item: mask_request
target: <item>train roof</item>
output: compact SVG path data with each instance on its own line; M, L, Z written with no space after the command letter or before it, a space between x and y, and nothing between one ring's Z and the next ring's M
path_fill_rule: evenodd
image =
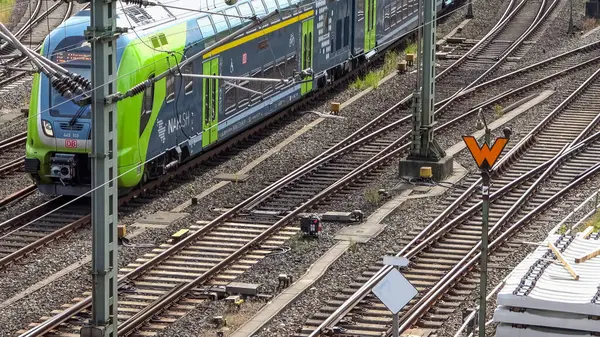
M128 5L118 1L117 6L117 26L130 28L131 32L123 37L127 37L118 41L119 46L124 46L130 41L150 34L154 34L156 29L180 23L194 20L204 39L229 30L238 28L251 21L252 16L261 17L277 9L281 11L289 11L310 0L242 0L233 5L229 5L223 0L155 0L153 1L169 7L157 6L140 7L136 5ZM55 29L49 36L50 40L45 53L53 53L55 48L59 45L61 40L71 37L83 37L84 31L90 23L90 10L82 10ZM197 11L207 11L203 13ZM214 14L221 13L226 15Z
M136 5L126 5L119 2L117 6L117 26L135 29L138 33L145 33L144 31L160 25L184 21L195 18L210 17L209 25L199 25L204 38L235 27L250 21L253 16L261 17L277 9L282 10L289 10L299 4L303 0L243 0L233 5L228 5L222 0L202 0L198 1L188 0L153 0L158 3L169 7L156 6L140 7ZM90 10L80 11L76 16L89 17ZM222 13L225 15L213 14L215 13ZM197 11L206 11L205 14Z

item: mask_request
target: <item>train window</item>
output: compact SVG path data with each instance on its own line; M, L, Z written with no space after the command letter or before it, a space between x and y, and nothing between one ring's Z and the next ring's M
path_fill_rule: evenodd
M237 88L229 84L229 82L234 84L238 84L237 83L236 81L225 81L223 86L224 92L224 110L226 115L230 114L231 113L236 110L236 94Z
M224 37L224 36L229 35L229 28L225 17L222 12L215 12L218 14L213 14L212 17L213 22L217 32L217 39L219 40Z
M289 7L291 6L291 2L287 0L278 0L278 4L279 2L280 6L287 7L281 11L280 14L281 18L284 19L285 19L292 16L293 12Z
M204 38L205 47L207 47L215 43L215 31L212 22L208 16L205 16L200 18L197 21L203 40Z
M286 66L285 68L286 59L287 58L283 57L278 60L277 61L276 70L276 74L279 78L284 79L286 79ZM276 88L280 88L286 85L285 84L284 82L281 82L276 84Z
M296 54L291 54L287 56L287 58L285 68L285 74L289 77L295 76L294 75L294 74L298 69L298 63L297 59Z
M259 17L265 14L266 14L265 6L263 2L260 0L253 0L251 3L254 10L254 13Z
M251 17L254 15L253 12L252 8L248 2L246 2L239 4L238 7L241 16L247 17Z
M241 25L241 20L239 17L240 15L236 7L233 7L225 9L225 14L229 15L227 18L232 29Z
M343 42L344 47L347 47L349 45L350 35L350 17L348 16L347 15L344 19L344 44Z
M276 70L271 62L270 64L266 65L264 69L264 75L263 75L265 79L275 79L280 77L277 73L276 75ZM263 93L267 94L273 91L274 83L275 82L263 82L263 87L262 85L263 91L262 89Z
M275 9L279 9L279 5L276 0L264 0L265 5L267 8L268 12L271 12L275 10Z
M185 95L187 95L193 92L193 78L191 77L183 77L182 83L185 83ZM182 73L187 74L193 74L193 64L189 64L185 65L182 69Z
M388 30L390 27L390 11L391 7L390 4L386 4L384 8L384 30Z
M166 79L166 102L169 103L175 100L175 93L174 76L172 75L168 75Z
M154 96L154 82L151 87L145 89L143 97L140 121L140 126L139 135L141 136L144 130L147 125L151 115L152 111L153 102ZM154 78L154 75L149 75L148 79Z
M256 92L262 93L262 82L260 81L249 81L248 86L248 88ZM262 73L262 68L258 68L251 73L250 77L255 78L263 78ZM251 93L251 101L254 102L259 99L263 95L261 94L255 93Z
M340 19L336 21L336 50L337 50L341 49L342 45L342 20Z
M329 19L330 19L329 15L329 11L327 11L323 13L324 20L323 21L324 24L323 29L323 33L325 34L329 32Z
M364 20L364 16L365 0L357 0L358 5L357 16L357 21L360 22Z
M237 103L238 109L241 109L245 107L249 104L250 98L251 93L248 91L240 88L236 88L238 104ZM250 83L247 79L243 81L239 82L239 86L246 88L248 88ZM249 77L249 74L244 74L246 75L242 75L242 77Z

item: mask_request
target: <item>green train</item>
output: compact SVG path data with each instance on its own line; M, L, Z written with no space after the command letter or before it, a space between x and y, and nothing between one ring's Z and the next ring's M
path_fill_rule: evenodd
M403 37L416 27L417 0L317 0L243 0L234 5L211 4L210 14L156 6L142 8L134 5L118 6L117 26L131 28L117 39L117 91L124 92L176 65L184 59L207 48L251 22L251 16L261 17L275 10L279 11L278 15L257 27L214 49L184 67L181 73L236 77L240 79L202 78L169 76L156 82L142 93L117 103L118 187L123 194L143 182L160 176L171 168L196 156L301 99L306 95L329 84L393 42ZM25 168L42 193L56 195L82 195L89 192L91 183L91 132L90 108L79 106L55 92L44 73L34 76L29 113ZM83 33L90 23L90 10L83 10L52 31L44 42L41 54L67 69L90 79L91 65L91 49ZM249 81L243 78L289 78L309 68L311 77L300 82L269 82ZM185 8L198 8L202 2L175 0L164 4ZM438 13L452 3L447 0L436 0Z

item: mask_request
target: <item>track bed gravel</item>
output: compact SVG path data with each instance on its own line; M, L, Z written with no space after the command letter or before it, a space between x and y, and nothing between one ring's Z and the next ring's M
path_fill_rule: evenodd
M300 296L299 300L282 312L257 335L261 337L274 336L287 336L300 328L306 319L316 312L330 299L337 295L339 291L352 283L354 278L370 265L381 259L383 255L398 252L402 247L396 244L411 231L422 228L437 214L443 210L435 206L444 200L445 194L439 197L423 199L411 200L404 203L383 222L387 225L382 233L367 244L359 244L356 251L348 251L327 271L322 279L318 281L310 291ZM550 110L531 110L506 124L514 130L512 138L515 142L545 116ZM397 188L396 167L392 166L387 171L389 179L376 182L370 188L384 188L395 194L401 192ZM455 159L468 169L471 165L472 159L462 150ZM466 127L461 131L465 134L470 134L476 130L472 127ZM477 174L473 167L468 174ZM462 188L459 183L454 188Z
M598 190L598 186L600 186L600 175L595 176L584 184L570 192L560 204L553 207L544 214L549 214L557 221L537 220L528 226L528 230L534 230L534 232L529 234L521 234L509 241L512 245L520 243L522 245L513 247L511 254L505 257L495 254L490 255L490 263L495 266L488 271L488 285L487 289L488 293L492 290L526 257L538 247L534 245L522 244L523 241L528 242L543 242L547 237L550 232L558 223L563 218L567 215L584 200L590 195ZM467 308L474 308L478 303L479 292L477 288L467 299L444 324L442 329L438 330L438 337L452 337L458 329L463 324L461 312ZM488 301L486 321L491 320L496 306L496 296L494 296ZM486 336L495 336L495 325L493 324L486 329ZM466 277L478 281L478 276L470 274ZM502 267L495 267L497 264ZM476 272L480 272L477 268Z
M193 219L211 219L217 214L209 210L214 207L221 207L241 200L241 195L259 190L266 182L282 176L317 155L325 148L348 135L394 104L401 93L409 94L407 89L414 79L414 74L395 77L357 102L342 111L342 118L329 118L254 169L248 182L230 185L202 200L199 205L185 211L194 213ZM307 124L316 119L317 115L309 112L294 118L251 147L237 151L234 156L228 156L212 166L206 166L198 169L187 178L152 193L159 197L147 199L142 198L128 206L120 208L120 223L129 224L142 217L157 211L168 211L217 182L213 177L220 173L234 173ZM78 261L90 253L89 243L91 236L89 228L80 230L78 235L61 239L23 259L20 263L29 264L27 269L16 271L0 271L0 284L12 285L0 288L0 299L11 298L19 289L23 290L55 273L49 266L65 266ZM81 283L81 277L89 279L89 264L75 270L68 276L45 287L39 292L3 309L3 315L7 323L0 326L0 335L11 334L49 312L48 307L57 308L88 289L85 282ZM164 242L176 229L188 227L192 222L189 218L161 230L150 230L132 239L133 244L154 244ZM338 92L313 104L306 111L328 111L329 101L345 102L353 94L339 89ZM120 251L120 265L122 266L147 252L152 248L128 248ZM61 291L64 284L70 284L68 292ZM32 309L25 311L20 309L25 305ZM44 302L44 306L36 306L40 301ZM60 288L54 287L57 283L61 284Z
M342 138L383 111L400 97L409 93L414 76L410 75L395 78L353 105L342 111L343 119L327 120L322 123L252 171L250 179L246 183L231 184L203 200L198 206L187 210L192 213L191 217L170 226L166 229L147 231L131 241L135 244L152 244L163 242L168 235L177 229L189 226L192 220L210 220L217 214L209 210L213 207L223 207L240 200L240 194L248 194L303 163L321 152L323 148ZM121 223L131 224L139 217L159 211L167 211L217 182L213 177L220 173L233 173L305 125L317 118L316 114L308 113L289 122L263 140L247 149L240 149L232 159L226 159L217 166L201 168L187 180L154 193L162 197L145 202L143 206L122 208ZM61 240L22 261L32 264L22 271L0 272L0 283L12 285L0 290L0 299L8 298L18 291L26 287L51 275L59 268L79 260L89 254L89 230L80 230L77 235ZM19 302L2 309L5 324L0 329L0 335L9 334L42 316L90 288L88 271L89 263ZM317 241L305 242L298 241L288 253L269 257L254 267L242 280L266 283L268 291L273 291L278 272L287 272L299 277L316 258L333 244L332 235L340 225L327 226L325 238ZM165 331L164 336L191 336L209 326L208 321L214 314L221 314L225 309L221 303L206 303ZM393 250L400 247L392 247L392 235L401 236L420 222L415 215L423 209L424 200L416 203L406 204L399 213L410 213L410 220L402 222L401 228L390 225L384 234L377 238L382 252ZM368 262L379 257L384 253L366 253L372 249L360 246L356 252L343 257L337 270L339 274L333 278L336 282L322 289L335 289L344 278L339 275L356 275L355 271ZM362 209L368 215L376 206L365 202L364 193L356 193L343 205L331 206L337 210L348 209ZM298 310L290 315L291 321L272 322L276 331L281 323L286 324L282 331L289 331L295 324L301 324L303 315L311 310L307 307L302 307L302 299L289 310ZM306 110L326 112L330 101L346 101L354 92L341 90ZM365 188L394 187L396 167L391 167L382 177ZM152 248L121 248L121 267ZM307 300L315 309L319 308L317 301L327 297L318 295L322 286L317 286ZM501 11L502 2L489 2L491 13ZM481 15L475 19L490 22L494 18ZM522 121L513 128L518 131L520 125L527 125ZM529 121L539 118L528 113ZM461 22L463 15L454 21ZM462 132L472 132L469 127ZM318 284L328 284L325 279Z

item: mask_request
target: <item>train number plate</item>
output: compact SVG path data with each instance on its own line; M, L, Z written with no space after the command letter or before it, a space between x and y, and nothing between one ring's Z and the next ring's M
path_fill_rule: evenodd
M77 140L71 139L65 139L65 147L68 148L77 148Z

